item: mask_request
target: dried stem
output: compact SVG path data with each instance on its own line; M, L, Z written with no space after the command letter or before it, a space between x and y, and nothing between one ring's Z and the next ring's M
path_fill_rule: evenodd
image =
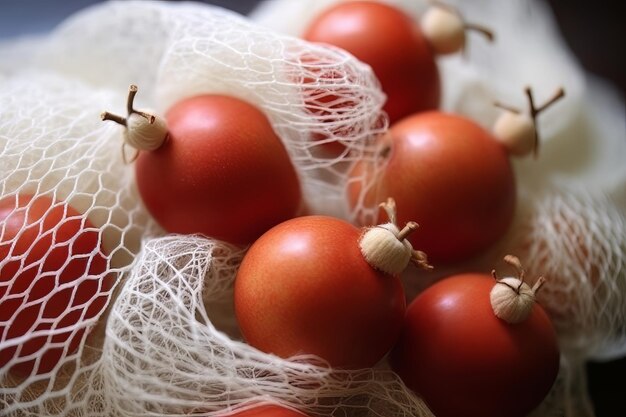
M393 198L389 197L386 202L380 203L379 206L380 207L384 209L387 215L389 220L392 224L397 225L397 212L395 200Z
M129 115L134 112L135 112L134 107L134 100L136 95L138 91L138 87L136 85L132 84L129 87L129 92L127 98L127 112Z
M561 86L557 91L551 98L542 105L536 108L533 98L532 91L530 87L526 87L525 91L528 97L530 114L535 128L535 138L534 151L534 155L536 158L538 154L539 142L539 136L536 119L539 114L561 98L565 96L565 91Z
M411 258L411 262L416 266L422 269L426 270L430 270L434 269L434 267L428 263L428 261L426 253L422 251L417 250L413 250Z
M533 157L537 158L539 150L539 134L537 126L536 118L538 113L534 104L534 100L532 90L528 85L525 89L526 94L528 99L529 113L531 117L533 124L534 139L533 144Z
M539 290L544 284L546 280L545 279L543 276L540 276L535 283L532 288L533 294L537 295L536 294Z
M564 88L560 87L557 91L552 98L547 101L541 106L537 109L536 110L536 114L538 114L543 111L557 101L565 96L565 92Z
M484 26L478 24L466 22L464 22L464 28L469 31L474 31L479 33L486 37L489 42L493 42L495 40L495 36L493 32L488 28Z
M126 126L127 126L127 119L121 116L120 116L106 111L101 113L101 119L104 121L113 121L121 125Z
M134 111L134 113L139 115L145 118L150 124L154 124L154 123L156 120L156 116L144 112L138 111Z
M494 106L513 113L516 114L520 114L521 112L522 111L517 108L513 107L502 103L497 101L496 100L493 104Z
M520 261L519 258L513 255L507 255L504 257L504 261L508 264L515 268L518 277L523 283L524 279L524 275L525 273Z
M398 234L397 236L398 240L402 241L406 238L412 233L419 227L418 223L411 221L410 220Z

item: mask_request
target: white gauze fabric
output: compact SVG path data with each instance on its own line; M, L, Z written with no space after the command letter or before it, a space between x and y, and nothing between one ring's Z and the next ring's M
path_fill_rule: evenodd
M386 409L391 398L400 415L413 415L426 409L419 400L393 397L402 385L392 374L369 371L338 377L327 369L270 357L231 339L212 325L213 316L231 336L237 337L231 298L232 272L240 258L227 245L192 236L180 236L158 240L164 233L145 210L134 184L133 167L122 162L122 128L99 120L103 109L122 114L129 83L139 85L136 108L150 108L162 114L178 99L202 93L219 93L239 97L259 107L266 114L289 153L301 181L307 211L350 219L361 207L350 209L345 198L350 165L360 159L379 166L375 140L387 127L386 117L380 113L385 98L369 68L340 49L318 46L262 28L229 11L200 4L136 1L103 3L74 15L48 36L0 44L0 55L16 58L0 64L0 199L26 194L53 198L57 205L67 203L91 223L102 245L106 264L106 272L76 280L73 289L88 281L114 280L113 288L101 288L98 295L109 301L113 314L106 327L102 314L63 329L81 337L77 351L65 353L53 371L17 378L8 370L14 361L0 369L0 415L20 416L73 415L77 416L186 415L203 402L209 416L257 397L317 410L344 409L362 415ZM208 285L204 297L209 313L200 314L199 299L207 270L221 282ZM0 351L20 344L22 340L0 335ZM166 357L170 367L132 368L138 364L151 364ZM343 146L337 152L329 152L324 144L338 139ZM0 318L0 325L9 327L24 305L8 319ZM61 288L53 288L43 301L52 299ZM272 378L256 372L261 369L276 373ZM51 332L40 332L53 347ZM327 403L316 397L321 393L329 398ZM184 258L197 267L189 270ZM292 376L300 385L292 386ZM13 279L1 285L12 286ZM2 258L0 268L9 261Z

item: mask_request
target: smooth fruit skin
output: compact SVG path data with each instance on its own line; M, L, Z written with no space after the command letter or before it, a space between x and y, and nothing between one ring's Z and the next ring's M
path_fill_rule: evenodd
M395 7L376 1L354 1L340 3L328 9L315 19L302 35L307 41L331 44L346 50L360 60L370 65L388 98L384 108L392 123L412 113L438 108L440 98L440 78L432 50L419 28L404 12Z
M397 339L405 312L405 295L399 278L376 271L364 259L357 244L361 230L339 219L322 216L308 216L290 220L273 228L252 245L242 262L235 281L235 312L242 333L249 344L263 351L287 358L299 354L315 354L329 362L332 367L355 369L373 366L387 353Z
M282 407L274 405L263 405L252 409L240 412L233 414L226 415L223 417L307 417L305 414Z
M151 152L141 152L136 162L136 180L142 198L147 208L161 226L168 232L187 234L199 233L235 244L249 244L271 227L296 215L301 203L301 193L298 177L287 152L265 115L253 105L233 97L217 95L202 95L183 100L175 104L166 115L169 137L161 148Z
M542 401L554 383L559 367L559 353L555 331L544 310L537 304L526 321L512 325L496 317L490 303L489 294L496 281L490 276L485 274L462 274L442 280L428 288L413 301L408 308L403 333L390 356L393 369L399 374L407 386L422 397L437 417L521 417L526 415Z
M55 203L52 199L42 196L19 195L0 199L0 339L6 341L22 337L36 331L69 330L50 337L43 336L31 337L21 345L21 351L17 353L17 346L0 349L0 367L4 367L16 355L22 357L36 353L41 361L36 369L34 359L21 361L12 366L10 371L18 375L42 374L50 372L64 357L63 349L67 348L68 354L75 352L85 331L85 327L72 333L69 328L79 325L81 320L93 318L103 311L108 297L106 293L113 285L112 277L97 279L107 271L107 261L102 251L98 232L87 219L68 205ZM44 349L44 344L57 343L57 347ZM25 303L33 304L24 308ZM48 300L44 299L54 292ZM95 276L84 279L88 275Z
M380 194L369 198L394 198L398 208L398 223L403 224L411 220L419 222L420 230L408 237L413 246L427 253L433 264L461 262L481 253L503 236L513 220L516 198L516 188L514 175L506 149L486 130L469 119L456 115L433 111L407 117L391 127L388 138L391 149L388 162L376 188ZM353 204L360 190L354 187L351 191ZM354 171L354 175L361 175L358 166Z

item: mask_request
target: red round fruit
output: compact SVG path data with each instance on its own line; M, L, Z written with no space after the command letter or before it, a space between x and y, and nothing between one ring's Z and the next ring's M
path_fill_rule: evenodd
M75 352L86 330L81 321L95 317L103 311L108 298L108 292L112 286L112 279L104 276L107 268L107 261L100 244L99 233L85 217L66 204L55 203L52 199L42 196L19 195L0 199L0 340L4 342L31 335L25 342L0 349L0 368L16 357L17 361L9 370L20 375L41 374L49 372L68 354ZM34 337L33 332L44 332ZM40 360L39 364L34 363L37 356Z
M223 417L307 417L305 414L285 408L280 406L274 405L265 405L257 407L248 410L226 415Z
M403 332L391 355L392 366L408 387L416 392L428 405L437 417L506 417L525 416L542 401L554 383L559 367L559 353L555 331L547 315L539 305L533 305L529 318L517 324L510 324L495 316L490 299L490 292L496 283L491 276L483 274L464 274L442 280L428 288L415 299L408 308Z
M303 35L305 40L330 44L344 49L371 66L388 98L384 108L392 122L415 112L438 108L440 98L440 79L433 52L418 26L404 12L393 6L376 1L353 1L340 3L326 10L312 22Z
M241 331L248 343L263 351L286 357L301 354L314 354L328 361L331 366L342 368L362 368L374 365L385 355L395 342L401 327L405 309L404 292L399 278L379 272L368 264L361 253L359 246L360 230L344 221L325 216L308 216L290 220L271 229L255 242L244 257L235 281L235 312Z
M505 234L513 219L516 197L516 189L514 175L506 149L487 131L469 119L456 115L439 112L428 112L409 117L392 126L388 137L390 150L388 163L375 188L379 195L369 195L369 200L391 197L397 202L399 224L414 220L420 224L420 231L409 238L413 246L424 251L434 263L456 262L465 260L485 250ZM361 189L355 186L350 190L352 204L356 204ZM362 164L355 167L352 175L359 176L366 167Z
M274 225L295 216L302 202L299 180L285 147L275 133L267 117L253 105L233 97L217 95L202 95L183 100L175 104L166 115L169 137L156 151L141 152L136 162L136 179L144 203L160 225L169 232L188 234L198 233L236 244L248 244Z

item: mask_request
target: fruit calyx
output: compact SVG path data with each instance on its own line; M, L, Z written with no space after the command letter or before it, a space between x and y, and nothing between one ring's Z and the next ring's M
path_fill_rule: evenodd
M120 116L106 111L100 114L103 121L113 121L121 125L125 126L124 135L124 141L122 151L122 155L125 162L131 162L136 159L140 150L152 151L157 149L162 146L168 135L167 125L164 119L144 110L136 110L134 107L134 99L139 88L135 85L130 85L127 100L127 117ZM124 148L127 144L137 150L131 161L126 161L126 154Z
M511 154L520 156L524 156L532 152L535 159L538 155L540 141L537 125L537 118L540 113L565 96L565 91L563 87L559 88L552 97L539 107L536 107L531 87L527 86L524 91L527 97L528 107L526 112L511 106L498 102L493 103L495 106L506 111L497 119L493 129L496 136L499 140L503 142Z
M381 203L380 207L386 211L389 222L365 229L359 240L359 246L362 254L368 263L376 269L388 274L397 275L404 271L410 262L423 269L429 270L433 268L428 262L426 253L414 249L406 238L420 226L415 222L409 222L401 229L397 226L396 205L394 199L390 198L385 202Z
M508 255L504 257L504 261L515 268L518 276L516 277L506 277L502 278L498 277L495 270L491 271L496 283L490 293L490 301L495 315L501 319L511 324L519 323L527 319L531 313L535 302L537 292L541 288L545 281L544 277L539 277L531 288L524 280L524 271L518 258L512 255Z
M421 18L420 25L425 36L428 40L432 48L436 53L441 55L454 53L465 49L466 39L466 31L474 31L479 33L486 37L488 41L493 42L495 36L491 30L481 25L466 22L457 8L438 0L430 0L431 5Z

